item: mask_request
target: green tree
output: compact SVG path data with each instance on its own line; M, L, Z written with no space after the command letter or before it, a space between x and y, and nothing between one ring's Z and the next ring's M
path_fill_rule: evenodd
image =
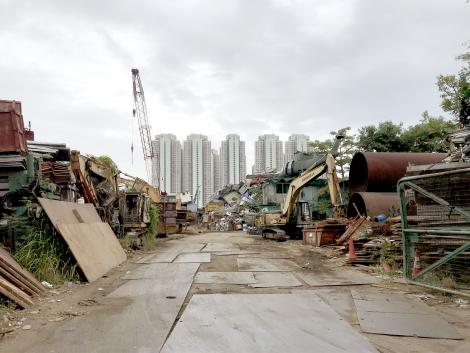
M333 146L334 142L336 136L341 135L344 137L340 145L339 149L339 153L335 160L336 160L337 171L342 180L344 180L349 170L349 165L352 159L353 155L357 149L355 135L351 135L351 127L346 127L335 131L331 131L330 134L332 137L331 139L323 140L316 140L310 143L310 147L312 154L319 155L325 154L330 152Z
M358 149L365 151L390 152L397 152L408 151L408 147L401 137L403 131L403 127L402 123L398 124L395 124L391 121L386 121L378 124L378 126L371 125L363 127L359 129L357 145Z
M439 118L430 116L426 110L422 115L422 120L417 124L406 129L401 137L405 145L409 146L409 151L416 152L449 152L449 144L447 140L447 136L456 129L455 123L440 117Z
M456 59L462 63L462 67L457 74L445 75L438 75L436 83L442 99L441 106L444 111L452 114L457 119L459 119L462 113L462 108L469 110L470 106L470 44L467 44L467 52L456 57Z

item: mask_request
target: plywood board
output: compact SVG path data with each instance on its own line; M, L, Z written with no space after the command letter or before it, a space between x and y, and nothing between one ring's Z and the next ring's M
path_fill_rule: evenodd
M173 262L176 263L207 263L211 262L211 254L209 253L180 253Z
M403 296L403 295L387 293L386 294L378 293L374 294L362 293L355 290L351 291L354 301L360 326L362 331L370 333L399 336L413 336L431 338L464 339L454 327L448 323L424 303Z
M201 284L232 284L241 285L252 284L256 283L253 273L249 272L198 272L194 282Z
M274 272L279 271L279 272L296 270L299 268L297 264L289 260L281 259L255 258L238 258L237 260L239 271L265 272L263 271Z
M92 223L101 222L101 220L93 205L94 204L81 204L42 198L38 198L39 203L43 208L53 225L57 229L58 224ZM79 217L76 217L78 213Z
M88 281L91 282L99 278L110 270L126 260L126 255L119 242L108 223L99 222L95 223L58 224L59 232L66 242Z
M86 315L75 317L56 328L52 334L34 345L34 353L62 352L73 353L103 353L107 352L118 353L146 353L159 352L173 325L191 286L195 274L199 266L198 264L154 264L160 266L165 267L155 279L145 279L128 281L105 298L99 301L104 303Z
M373 346L318 297L309 290L293 294L216 294L194 295L160 353L207 353L211 352L238 353L283 353L287 352L304 353L318 352L325 353L377 353Z
M217 252L236 251L240 251L240 247L236 244L230 243L209 243L200 251L207 252Z
M256 280L256 283L248 285L251 287L258 288L281 287L294 287L303 285L291 272L255 272L254 276Z
M357 270L350 269L344 268L335 271L319 272L298 272L295 274L299 277L309 285L312 286L334 286L357 285L371 284L379 282L377 278Z

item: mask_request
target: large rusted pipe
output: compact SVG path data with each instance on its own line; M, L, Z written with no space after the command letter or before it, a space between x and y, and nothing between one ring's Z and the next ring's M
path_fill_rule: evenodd
M359 192L352 195L349 200L347 212L347 217L354 217L357 215L356 206L361 215L365 216L374 217L382 214L388 217L397 215L399 211L399 202L397 193L393 192ZM353 204L355 204L355 208Z
M386 152L356 152L350 164L349 181L349 185L350 195L356 192L387 192L396 190L397 181L406 174L406 168L410 165L421 165L438 163L448 155L444 153L430 153Z

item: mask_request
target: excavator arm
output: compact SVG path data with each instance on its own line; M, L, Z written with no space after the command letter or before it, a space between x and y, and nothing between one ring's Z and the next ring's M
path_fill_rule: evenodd
M313 166L302 173L290 183L281 215L282 218L290 219L289 218L295 206L295 204L302 189L306 185L311 181L316 179L326 172L331 202L332 203L335 215L340 216L343 202L340 192L339 184L336 172L335 160L332 154L327 154L325 157L325 164Z

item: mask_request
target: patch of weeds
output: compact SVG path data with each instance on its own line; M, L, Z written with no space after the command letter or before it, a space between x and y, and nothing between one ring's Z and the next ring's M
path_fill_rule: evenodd
M156 240L155 235L148 232L142 236L142 249L146 251L152 250L155 246L156 244Z
M56 284L68 281L75 281L80 279L78 271L78 267L73 256L64 240L59 236L48 222L28 218L29 225L24 229L19 242L16 245L16 250L13 254L15 258L21 265L34 274L39 281L46 281L50 283Z
M149 210L149 214L150 222L147 231L147 233L152 235L155 237L157 231L158 219L158 210L156 206L152 204L151 203Z
M129 236L126 233L126 235L120 238L119 239L120 244L123 249L128 251L132 249L132 243Z

